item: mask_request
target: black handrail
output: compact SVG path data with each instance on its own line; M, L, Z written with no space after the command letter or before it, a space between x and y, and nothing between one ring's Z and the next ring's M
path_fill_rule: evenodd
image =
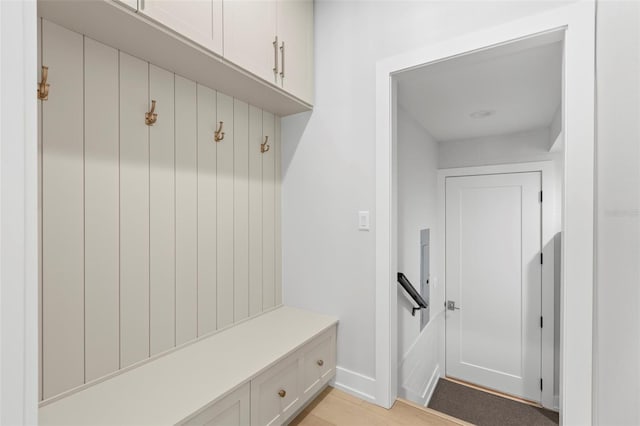
M397 278L398 282L403 288L411 297L418 305L418 307L412 307L412 316L415 316L415 312L421 309L427 308L428 304L425 300L416 290L407 278L402 272L397 272Z

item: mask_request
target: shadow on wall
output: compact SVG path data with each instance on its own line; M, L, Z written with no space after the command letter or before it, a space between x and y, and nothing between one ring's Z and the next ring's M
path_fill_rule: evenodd
M549 244L554 244L554 398L556 398L555 405L559 407L559 389L560 367L560 305L561 301L562 275L562 265L561 261L562 245L562 233L559 232L554 235L553 240Z
M422 405L427 405L440 376L444 374L444 366L440 362L445 354L442 345L444 341L444 330L445 310L441 309L438 313L434 314L405 355L399 360L398 373L398 396ZM406 298L398 295L398 300L404 300L398 309L405 309Z
M313 111L309 111L288 116L282 118L281 132L281 137L282 155L281 159L282 171L282 177L283 181L286 176L299 144L306 130Z

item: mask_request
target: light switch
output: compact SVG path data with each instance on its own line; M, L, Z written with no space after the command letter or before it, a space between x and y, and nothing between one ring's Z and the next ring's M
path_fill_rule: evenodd
M360 211L358 212L359 222L359 230L367 231L371 228L370 227L369 211Z

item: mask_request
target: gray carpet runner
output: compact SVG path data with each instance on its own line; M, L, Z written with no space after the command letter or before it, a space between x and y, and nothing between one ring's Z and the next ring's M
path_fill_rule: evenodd
M559 424L559 416L556 412L536 407L475 389L446 380L440 379L438 383L428 406L430 408L468 422L481 426L550 426Z

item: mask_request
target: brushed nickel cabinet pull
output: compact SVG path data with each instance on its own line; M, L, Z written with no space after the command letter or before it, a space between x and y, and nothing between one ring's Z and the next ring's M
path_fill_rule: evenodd
M273 40L274 56L274 64L273 71L276 76L277 76L278 72L278 37L276 36L274 42Z
M318 366L323 366L324 363L323 360L318 360L317 363Z
M284 398L286 395L286 391L284 389L280 389L282 390L279 390L278 395L282 398Z
M283 41L280 48L281 54L281 68L280 75L283 80L285 76L285 45L284 41Z

